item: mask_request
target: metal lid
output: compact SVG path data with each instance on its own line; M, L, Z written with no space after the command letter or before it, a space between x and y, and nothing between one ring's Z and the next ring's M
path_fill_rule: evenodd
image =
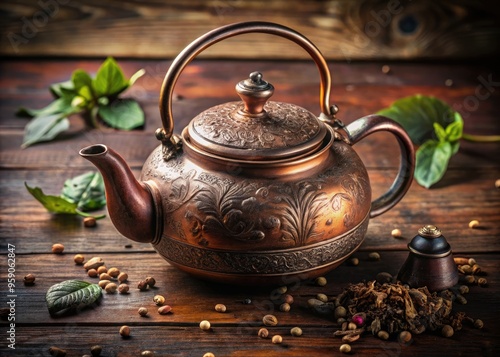
M449 244L441 232L436 226L430 225L426 225L418 230L419 235L415 236L412 240L408 245L408 247L413 253L425 256L438 258L447 255L451 253L451 248Z
M327 133L327 127L315 115L300 107L292 104L277 102L267 102L274 92L274 86L262 79L262 75L258 72L253 72L248 79L239 82L236 86L236 90L243 102L231 102L213 107L203 112L193 119L188 128L188 134L191 142L206 152L227 158L247 160L273 160L304 156L320 147Z

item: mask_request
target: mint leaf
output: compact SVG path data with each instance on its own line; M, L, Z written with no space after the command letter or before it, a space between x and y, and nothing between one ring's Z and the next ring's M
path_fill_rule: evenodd
M46 116L55 114L59 113L70 112L72 109L71 105L71 101L66 98L58 98L45 107L40 109L33 109L21 107L16 113L16 115L25 117Z
M438 141L443 142L443 141L447 141L447 134L445 130L439 123L435 122L434 124L433 122L434 131L437 137Z
M49 287L45 298L50 315L60 315L71 312L75 312L94 303L101 297L102 291L99 285L77 280L67 280Z
M69 94L74 93L74 85L72 80L62 82L53 84L49 87L49 89L54 96L58 98L61 97L67 97Z
M105 96L113 96L118 94L127 88L128 88L129 84L124 75L120 67L113 58L109 57L104 62L99 69L93 82L93 88L95 92L98 97Z
M138 103L132 99L121 99L113 101L110 105L104 106L100 106L98 113L99 115L105 123L114 128L125 130L131 130L144 124L144 113Z
M25 186L32 196L40 202L49 212L59 214L76 214L77 204L70 202L63 198L59 196L45 195L41 189L37 187L32 188L25 182Z
M378 112L378 114L386 116L401 124L415 144L420 145L430 139L437 139L434 130L434 123L439 123L443 129L455 120L454 110L444 102L434 97L419 95L402 98L396 101L389 107Z
M457 141L462 137L463 131L463 124L464 126L463 120L461 116L458 112L455 112L454 119L455 117L455 121L447 126L446 129L447 140L450 141Z
M61 193L61 197L72 203L76 204L78 210L87 211L100 209L106 205L104 182L100 173L91 171L75 177L66 180L63 189Z
M430 187L441 179L446 171L449 160L453 154L452 144L446 141L442 142L434 140L429 140L422 145L417 151L416 156L415 178L419 184L427 188Z
M49 141L53 139L62 132L66 131L69 127L69 121L64 113L59 113L46 116L36 116L26 125L22 146L20 147L25 148L38 142Z

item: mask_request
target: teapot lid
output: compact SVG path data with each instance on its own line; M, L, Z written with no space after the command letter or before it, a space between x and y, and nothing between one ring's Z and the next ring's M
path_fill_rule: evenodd
M274 88L272 84L263 80L260 72L252 72L248 79L239 82L236 86L236 90L242 101L238 102L231 102L213 107L195 117L188 126L187 130L191 143L206 152L227 158L245 160L276 160L301 157L315 151L320 147L326 135L328 130L323 122L310 112L298 106L292 104L279 102L267 102L274 92Z

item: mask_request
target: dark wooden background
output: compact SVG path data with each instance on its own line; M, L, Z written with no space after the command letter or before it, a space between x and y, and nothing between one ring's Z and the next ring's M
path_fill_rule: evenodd
M424 0L319 0L313 1L291 0L211 0L153 0L143 1L125 0L121 1L101 0L5 0L0 3L0 54L12 56L56 56L99 57L106 56L166 59L176 56L190 41L216 27L233 22L256 20L277 22L290 27L306 35L322 50L327 59L342 61L380 59L466 59L498 55L500 51L500 5L495 1L455 0L446 1ZM307 55L282 39L271 36L264 38L260 35L247 35L225 41L203 53L204 57L221 58L307 58Z

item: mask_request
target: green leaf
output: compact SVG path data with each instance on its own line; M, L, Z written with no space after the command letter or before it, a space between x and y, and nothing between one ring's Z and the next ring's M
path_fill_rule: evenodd
M457 141L462 137L463 131L463 124L464 126L463 120L461 116L458 112L455 112L454 119L455 117L455 121L447 126L446 129L447 140L450 141Z
M422 145L417 151L416 156L416 161L415 178L419 184L427 188L430 187L441 179L446 171L449 160L453 153L452 143L448 142L440 142L433 140L429 140Z
M99 69L93 82L93 88L97 96L97 97L106 96L113 96L118 94L127 88L128 88L129 84L124 75L120 67L113 58L109 57L104 62Z
M378 114L387 116L402 125L407 132L414 143L420 145L430 139L437 139L434 132L434 122L439 123L444 129L455 120L454 115L454 111L444 102L434 97L424 96L420 94L403 98L396 101L389 107L378 112Z
M74 85L72 80L68 80L63 82L52 84L49 88L51 92L54 96L58 98L60 97L64 97L68 96L68 94L76 92L75 91Z
M91 88L92 86L92 79L89 74L85 71L80 69L78 69L73 72L71 80L73 84L74 90L78 91L83 87L87 87Z
M434 130L438 140L439 141L444 142L442 141L447 141L447 134L445 130L439 123L435 122L436 123L433 123Z
M67 280L49 287L45 298L50 315L61 315L70 312L77 312L81 309L90 305L97 301L101 297L102 291L99 285L77 280Z
M26 125L22 146L20 147L25 148L38 142L49 141L55 138L60 133L66 131L69 127L69 121L64 113L59 113L46 116L36 116Z
M50 103L49 105L43 108L39 109L33 109L21 107L16 113L16 115L25 117L46 116L61 113L67 113L72 111L71 101L66 98L58 98Z
M59 196L45 195L41 189L37 187L32 188L25 182L25 186L32 196L36 199L50 212L58 214L76 214L77 203L72 203L63 198Z
M144 124L144 113L138 103L132 99L121 99L113 101L110 105L104 106L100 106L98 113L99 115L105 123L114 128L125 130L131 130Z
M78 210L84 211L88 211L100 209L106 205L104 182L100 173L91 171L75 177L66 180L63 189L61 193L61 197L72 203L76 204Z

